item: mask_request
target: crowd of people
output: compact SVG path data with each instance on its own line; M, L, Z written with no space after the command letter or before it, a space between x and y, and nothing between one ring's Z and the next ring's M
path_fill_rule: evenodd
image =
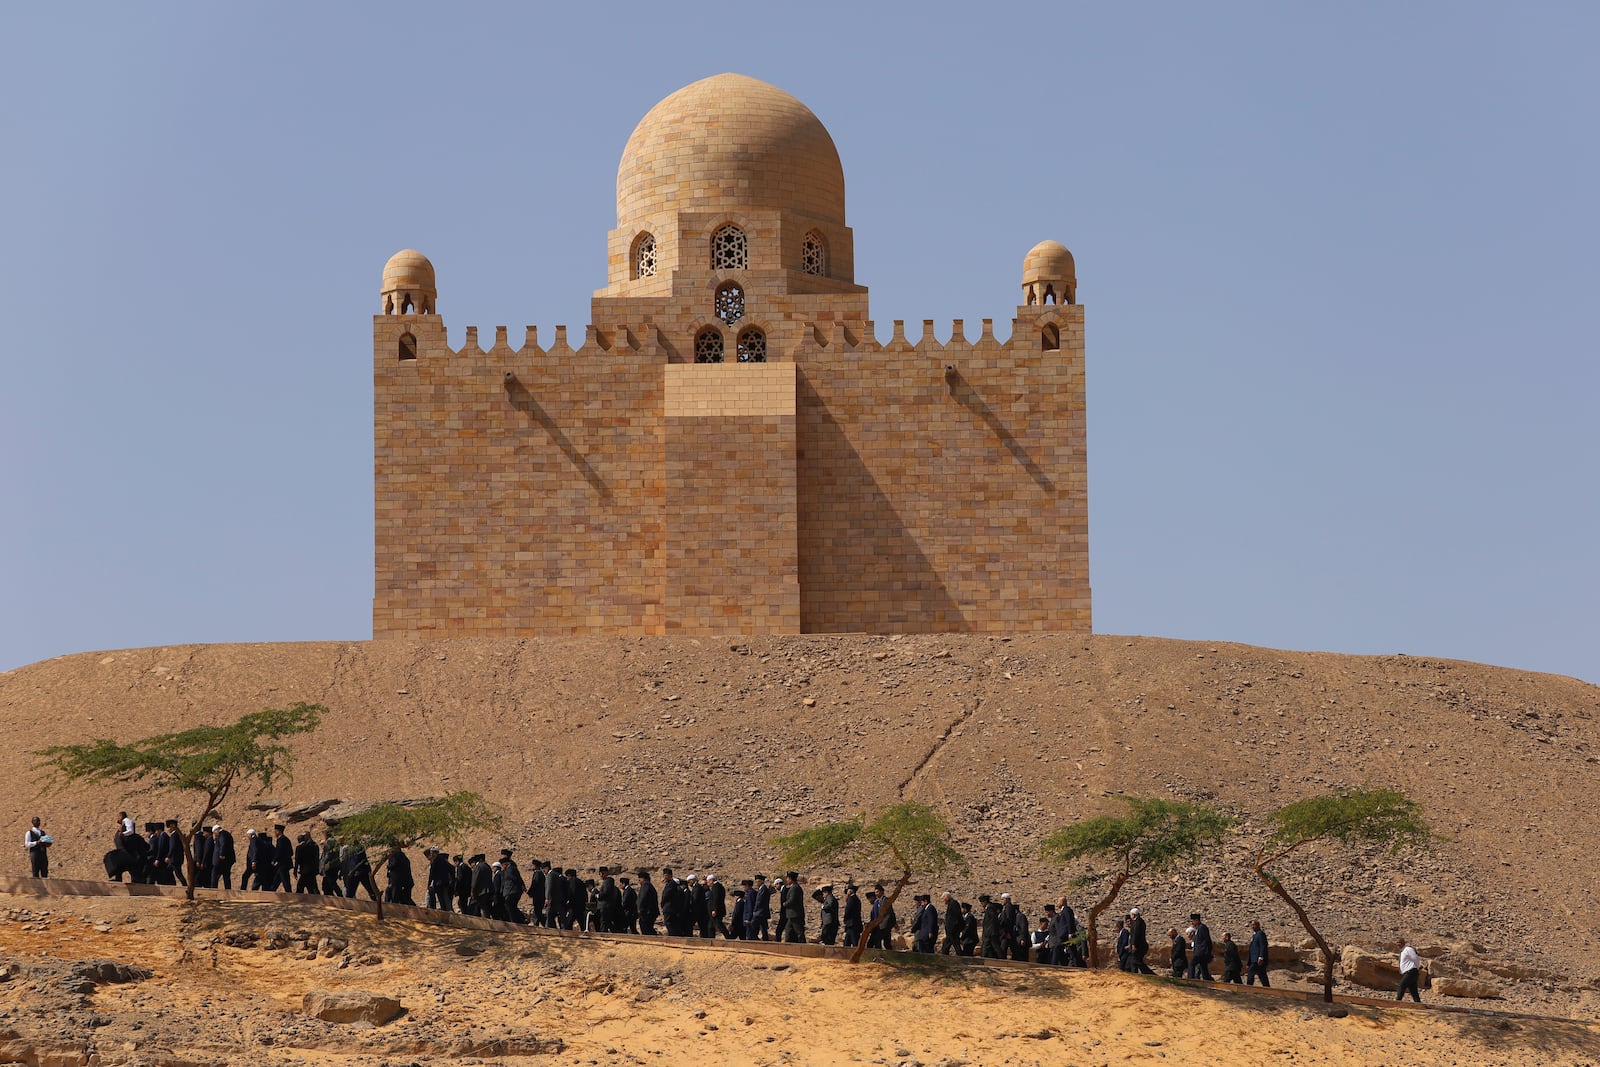
M715 874L679 876L663 867L659 886L651 870L602 867L591 878L548 860L531 860L525 873L507 847L492 862L485 853L449 855L436 846L424 848L424 908L565 930L798 943L808 942L808 898L817 906L816 944L855 947L865 933L868 948L892 948L902 925L884 885L826 884L806 893L795 870L771 881L759 873L730 886ZM196 887L233 889L233 870L241 864L238 889L352 896L364 890L373 900L415 906L416 879L404 849L387 849L381 860L386 885L380 892L367 851L328 832L320 844L305 830L291 842L284 825L246 829L242 857L232 832L218 821L202 827L191 843ZM975 905L945 891L936 905L931 894L914 894L903 934L911 951L1084 967L1087 933L1064 897L1046 905L1033 921L1008 892L978 895ZM1217 941L1198 911L1183 929L1167 929L1171 976L1215 982L1210 965L1221 955L1222 982L1268 986L1268 936L1256 920L1243 953L1228 931ZM146 823L141 833L127 812L121 812L104 866L111 879L186 886L184 843L176 819ZM1118 968L1132 973L1155 974L1147 961L1152 949L1146 920L1137 906L1113 923ZM24 838L35 877L47 877L50 840L36 817ZM1416 994L1418 958L1413 948L1402 947L1400 996Z

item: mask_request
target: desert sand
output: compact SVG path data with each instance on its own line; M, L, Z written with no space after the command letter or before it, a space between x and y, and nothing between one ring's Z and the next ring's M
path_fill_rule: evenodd
M243 902L46 898L0 897L0 942L6 954L6 981L0 984L0 1061L129 1064L133 1065L506 1063L818 1065L875 1064L934 1065L1293 1064L1305 1067L1363 1064L1575 1065L1600 1059L1600 1037L1592 1024L1506 1015L1457 1013L1357 1004L1338 1018L1302 1001L1105 972L975 968L905 954L893 964L804 960L751 952L657 946L609 938L469 932L306 906ZM315 990L358 991L396 998L405 1013L382 1025L323 1022L304 1013L305 994ZM108 959L144 967L150 977L73 992L77 963Z

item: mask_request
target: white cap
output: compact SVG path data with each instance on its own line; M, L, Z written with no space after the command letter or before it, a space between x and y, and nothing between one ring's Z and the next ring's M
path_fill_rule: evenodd
M1002 892L1001 899L1006 900L1011 900L1011 894Z
M1140 914L1140 910L1137 906L1130 909L1129 915L1136 916Z
M221 823L217 823L212 826L213 831L220 831L224 828Z

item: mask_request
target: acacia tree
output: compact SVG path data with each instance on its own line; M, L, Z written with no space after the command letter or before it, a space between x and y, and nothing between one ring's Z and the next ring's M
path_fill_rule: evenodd
M327 710L323 705L300 702L286 709L268 709L244 715L234 723L217 726L202 726L124 744L102 738L76 744L51 746L34 752L36 769L57 785L82 782L136 783L150 789L205 797L186 835L180 826L178 836L185 862L188 900L194 898L195 866L190 841L207 817L238 787L252 783L264 792L280 781L291 781L295 757L284 739L316 729Z
M772 840L787 866L834 865L850 860L865 863L889 859L900 874L878 918L867 923L849 961L859 962L869 938L907 884L918 874L934 876L951 869L966 871L967 861L949 844L950 826L932 806L915 802L903 802L882 810L869 823L863 815L843 822L828 823Z
M1087 819L1054 831L1042 842L1041 855L1045 859L1064 864L1086 859L1099 859L1105 866L1076 880L1076 884L1085 885L1111 880L1105 893L1089 910L1086 925L1090 968L1099 968L1097 918L1112 904L1125 883L1138 875L1168 870L1181 860L1193 857L1201 848L1218 843L1233 825L1233 818L1205 804L1184 801L1123 797L1130 809L1126 815L1110 815Z
M381 803L340 820L333 831L345 845L362 848L383 847L385 859L404 849L414 847L423 840L446 841L468 831L500 829L501 818L478 793L458 790L443 797ZM369 867L366 877L366 887L377 905L377 919L383 919L383 903Z
M1323 843L1333 843L1349 849L1374 845L1395 853L1405 847L1427 848L1435 837L1422 815L1420 805L1397 790L1342 788L1328 794L1310 797L1283 806L1267 816L1272 830L1252 861L1252 869L1264 884L1287 904L1322 952L1324 1002L1332 1002L1334 952L1321 933L1315 928L1303 906L1291 896L1277 876L1265 868L1277 864L1299 850Z

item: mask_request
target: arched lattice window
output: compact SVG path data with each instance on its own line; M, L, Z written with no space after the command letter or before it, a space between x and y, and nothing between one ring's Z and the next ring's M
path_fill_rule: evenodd
M739 228L730 224L719 228L712 236L712 268L717 270L734 269L747 269L749 263L747 235Z
M726 283L716 291L714 303L714 313L724 324L731 325L745 315L745 297L742 288L734 283Z
M1060 330L1055 324L1046 324L1042 330L1042 349L1048 351L1055 351L1060 349Z
M1056 294L1053 285L1047 284L1045 289L1043 298L1041 304L1056 304Z
M695 340L695 363L722 363L724 359L724 341L721 332L714 328L707 327L698 334Z
M827 276L827 249L825 239L818 231L811 231L806 234L803 240L802 255L802 271L808 275Z
M767 348L765 335L760 329L748 328L740 333L737 340L737 361L743 363L747 362L760 363L766 362Z
M416 338L407 331L401 335L398 342L398 357L399 361L415 360L417 357Z
M653 235L647 232L640 235L635 242L632 258L634 278L641 279L655 276L657 272L657 244Z

